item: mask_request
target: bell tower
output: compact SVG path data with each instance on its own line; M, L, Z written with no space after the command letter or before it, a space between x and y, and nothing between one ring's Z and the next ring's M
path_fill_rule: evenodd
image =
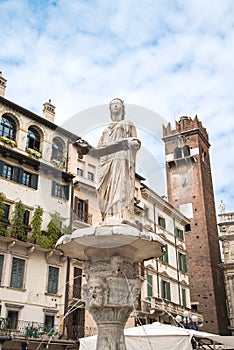
M194 119L183 115L176 124L176 129L172 131L170 123L166 126L163 126L163 140L165 144L168 201L192 221L190 231L186 232L187 262L189 275L191 299L192 307L196 309L203 314L204 320L204 326L202 330L213 333L225 335L229 333L223 272L220 266L221 261L213 188L209 155L209 146L210 148L208 133L196 116Z

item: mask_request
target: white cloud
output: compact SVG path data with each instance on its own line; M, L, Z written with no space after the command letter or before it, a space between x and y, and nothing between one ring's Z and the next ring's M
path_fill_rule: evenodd
M221 197L232 205L234 190L232 184L232 176L234 165L230 154L234 151L230 144L233 130L233 116L234 105L233 90L234 68L234 4L232 0L181 1L168 0L162 1L149 0L89 1L62 0L56 1L42 1L11 0L0 2L1 34L0 68L8 81L6 97L40 114L44 103L49 97L56 106L56 122L61 124L72 115L84 109L107 102L114 96L124 97L126 103L140 105L153 110L172 122L182 115L198 115L209 132L212 144L213 174L217 199ZM224 156L227 146L230 152Z

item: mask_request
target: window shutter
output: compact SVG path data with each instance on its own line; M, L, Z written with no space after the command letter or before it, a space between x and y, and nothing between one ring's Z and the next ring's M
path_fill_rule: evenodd
M55 186L56 184L54 180L52 180L52 186L51 195L54 196L55 196Z
M14 167L13 180L18 183L21 181L19 181L20 173L20 169L22 169L18 167Z
M184 231L183 230L179 231L181 232L180 237L183 241L184 239Z
M21 259L15 258L13 258L12 264L11 279L10 286L14 288L21 288L22 290L23 285L24 269L25 265L25 261Z
M171 295L170 286L170 282L166 282L166 287L167 297L166 297L170 302L171 300Z
M161 298L164 299L165 299L165 281L162 280L161 283Z
M4 161L0 160L0 176L2 176L3 169L4 163Z
M166 252L165 250L164 258L164 262L168 264L169 262L168 249L168 245L166 245L165 248Z
M186 307L186 291L183 287L182 290L182 305Z
M30 211L29 210L25 210L24 212L23 223L28 226L29 222Z
M184 255L182 256L183 260L183 271L186 272L187 272L187 262L186 255Z
M1 254L0 257L0 284L1 286L2 275L3 269L4 255Z
M33 188L37 190L38 186L38 175L37 174L33 174L32 177L32 188Z
M78 197L75 196L74 201L74 213L78 215Z
M57 293L58 289L58 283L59 269L54 267L49 266L48 283L48 293L55 294Z
M64 187L63 185L64 191L64 198L65 200L69 200L69 191L70 185L65 185Z
M153 295L152 280L152 275L149 275L148 273L147 278L147 295L148 297L152 297Z
M88 223L88 200L85 200L84 203L83 210L83 214L84 222Z

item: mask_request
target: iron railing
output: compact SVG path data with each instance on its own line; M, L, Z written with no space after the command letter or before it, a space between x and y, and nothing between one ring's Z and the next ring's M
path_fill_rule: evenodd
M52 336L54 337L59 336L58 327L57 325L53 327L50 326L43 323L40 323L32 321L25 321L19 320L13 324L11 318L0 318L0 335L14 335L23 336L29 338L39 338L42 336L48 336L48 337Z

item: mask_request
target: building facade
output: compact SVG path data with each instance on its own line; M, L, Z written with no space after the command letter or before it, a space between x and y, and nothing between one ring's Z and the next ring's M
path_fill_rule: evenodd
M176 130L171 129L171 124L163 127L163 139L165 143L167 181L169 203L186 215L191 221L191 231L185 234L185 238L187 250L189 276L192 306L202 313L204 318L204 330L210 332L224 335L229 333L228 328L228 321L227 314L223 272L220 266L221 261L214 198L209 153L209 140L207 132L197 117L193 119L189 117L181 117L178 123L176 121Z
M0 330L6 337L0 344L3 349L9 348L8 342L13 342L12 348L26 349L28 344L33 348L44 342L55 348L77 348L76 340L80 337L95 334L97 330L95 323L86 309L82 294L82 287L85 282L81 261L67 258L53 247L61 234L66 234L73 230L101 223L95 187L97 166L97 160L87 155L82 158L77 153L76 141L80 138L54 124L55 109L50 100L43 105L42 117L4 98L6 81L0 74L0 233L0 289L1 293L0 306ZM163 259L152 259L139 266L139 277L142 281L141 301L130 317L127 325L132 326L157 321L176 324L176 316L183 316L184 311L198 317L198 324L203 322L202 315L191 309L190 290L187 267L185 232L189 228L190 221L176 209L146 186L142 177L137 175L135 190L135 219L142 228L159 234L166 241L166 250ZM9 331L15 338L7 338Z
M226 212L221 210L221 213L218 215L219 219L219 223L218 223L220 235L220 240L222 245L223 261L222 266L224 273L226 294L227 298L228 315L230 322L230 330L234 336L234 212Z

